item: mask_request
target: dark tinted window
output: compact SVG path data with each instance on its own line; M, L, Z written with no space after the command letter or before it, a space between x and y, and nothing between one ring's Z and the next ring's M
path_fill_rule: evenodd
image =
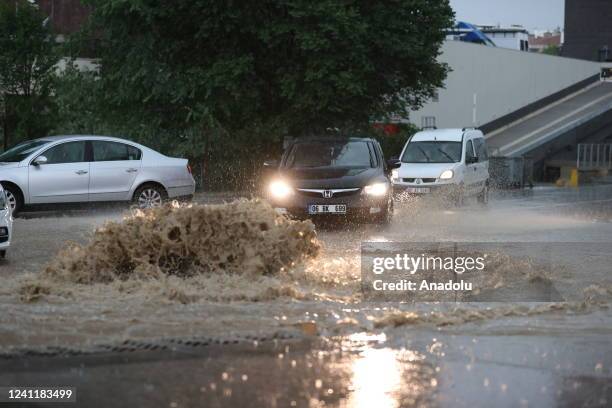
M401 159L402 162L407 163L448 163L459 162L461 159L461 142L443 141L417 141L413 142L409 142Z
M367 143L359 141L313 141L311 142L301 142L294 144L286 162L287 167L307 168L324 167L353 167L360 168L373 166L373 158Z
M476 157L474 153L473 144L471 140L467 142L466 147L466 162L470 159Z
M47 164L73 163L84 162L85 145L85 141L77 141L75 142L69 142L60 144L49 149L42 153L47 159Z
M19 162L23 160L38 149L44 145L50 143L50 141L38 140L34 140L21 143L6 151L0 154L0 162Z
M479 161L484 161L488 160L488 154L486 146L486 144L483 138L477 138L473 140L474 142L474 147L476 151L476 154L479 159Z
M103 141L92 141L93 153L93 157L94 161L117 161L140 160L141 156L140 150L132 146L123 143Z

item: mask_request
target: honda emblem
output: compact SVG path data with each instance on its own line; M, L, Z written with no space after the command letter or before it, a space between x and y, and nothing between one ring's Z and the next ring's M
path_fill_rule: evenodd
M333 194L333 191L329 190L323 190L323 192L322 194L324 198L332 198Z

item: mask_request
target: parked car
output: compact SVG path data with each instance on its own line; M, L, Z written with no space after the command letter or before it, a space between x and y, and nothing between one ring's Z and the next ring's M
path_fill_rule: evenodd
M489 192L489 162L485 140L482 132L475 129L432 129L419 132L412 136L406 144L400 156L400 167L392 172L392 178L394 193L414 194L415 195L440 194L450 197L458 204L462 204L465 196L476 196L481 203L487 203Z
M278 211L298 218L347 217L369 219L379 223L386 223L392 218L393 210L391 183L389 177L391 168L385 161L381 147L376 140L368 138L356 138L318 137L320 138L293 139L287 147L280 162L265 162L265 166L277 169L268 185L268 198Z
M77 135L79 136L59 136L47 137L24 142L0 154L0 182L6 191L9 203L15 214L25 205L59 203L117 201L132 201L141 208L146 208L161 205L166 198L178 198L192 196L196 186L187 160L165 156L149 148L127 140L110 137Z
M10 240L12 236L12 216L6 193L0 184L0 258L5 258L7 250L10 246Z

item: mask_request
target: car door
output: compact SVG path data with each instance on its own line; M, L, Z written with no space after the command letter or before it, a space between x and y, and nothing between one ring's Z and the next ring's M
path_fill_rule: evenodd
M89 175L89 163L86 157L86 141L68 141L51 147L33 159L28 169L28 190L30 197L30 203L36 204L43 203L81 202L88 201ZM43 156L47 159L46 163L34 164L34 159Z
M483 188L488 178L488 154L484 138L480 137L473 139L474 145L475 150L478 161L476 164L477 172L477 178L476 182L479 192Z
M89 197L90 201L124 201L130 199L129 194L133 184L141 168L141 164L142 152L136 147L123 143L114 141L91 140L93 158L90 168L90 180Z
M465 147L465 172L464 181L466 193L470 195L474 194L475 184L477 181L478 176L477 171L478 171L477 164L471 161L477 158L476 157L473 144L473 139L467 139Z

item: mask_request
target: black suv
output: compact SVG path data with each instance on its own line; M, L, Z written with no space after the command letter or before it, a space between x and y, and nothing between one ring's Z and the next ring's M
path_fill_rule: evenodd
M369 138L357 138L319 137L292 140L284 151L281 161L265 162L265 166L277 169L267 186L267 196L277 211L299 218L342 217L356 217L382 223L390 221L393 211L392 189L389 174L392 168L399 167L395 162L385 163L381 147L376 140Z

